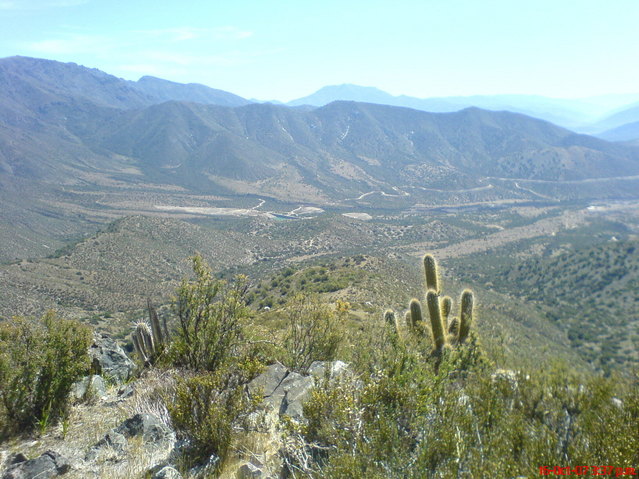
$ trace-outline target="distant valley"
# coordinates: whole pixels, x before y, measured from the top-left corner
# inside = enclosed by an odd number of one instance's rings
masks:
[[[373,216],[391,213],[423,211],[435,207],[473,207],[565,201],[633,200],[639,190],[639,148],[589,137],[520,114],[471,108],[451,113],[433,113],[376,104],[340,101],[313,110],[250,103],[240,97],[199,85],[184,85],[146,77],[137,82],[124,81],[94,69],[44,60],[16,57],[0,60],[0,198],[4,206],[2,222],[13,229],[5,238],[0,259],[7,260],[44,255],[76,236],[129,213],[181,217],[201,217],[216,211],[245,209],[280,214],[321,211]]]
[[[187,257],[200,251],[219,275],[249,274],[253,307],[278,306],[295,290],[321,292],[328,301],[340,298],[353,302],[353,320],[374,317],[388,305],[401,309],[412,296],[421,294],[416,259],[429,250],[441,260],[455,295],[467,284],[477,284],[486,321],[479,325],[491,350],[503,349],[511,361],[531,361],[540,346],[579,367],[626,367],[636,363],[636,305],[629,292],[637,280],[636,262],[630,260],[639,237],[639,149],[630,142],[612,142],[579,133],[521,113],[470,108],[445,113],[381,104],[383,97],[334,101],[319,107],[257,103],[201,85],[184,85],[146,76],[134,83],[73,64],[17,57],[0,60],[0,263],[0,316],[37,315],[52,307],[118,335],[126,333],[149,299],[164,304],[188,270]],[[598,279],[585,273],[600,264],[614,281],[609,290],[624,300],[614,306],[607,295],[594,296],[588,304],[588,328],[581,331],[573,319],[572,292],[552,286],[555,277],[577,289]],[[602,334],[596,314],[613,315]],[[558,304],[566,314],[556,314],[546,304]]]

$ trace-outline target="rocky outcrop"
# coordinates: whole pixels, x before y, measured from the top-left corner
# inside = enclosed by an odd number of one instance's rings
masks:
[[[309,375],[305,376],[290,370],[278,362],[269,366],[266,371],[249,383],[248,390],[250,395],[262,394],[263,402],[268,410],[276,412],[279,417],[286,415],[298,421],[303,419],[303,404],[308,398],[312,389],[316,383],[326,378],[335,378],[344,372],[347,368],[347,364],[341,361],[328,362],[320,361],[314,361],[309,368]]]
[[[106,386],[101,376],[95,375],[90,376],[86,376],[72,385],[70,393],[70,397],[75,401],[79,401],[91,399],[103,399],[106,395]]]
[[[68,460],[63,456],[53,451],[47,451],[38,458],[27,460],[25,456],[21,454],[16,455],[10,459],[10,464],[1,479],[47,479],[60,476],[68,472],[71,466]]]
[[[128,357],[122,348],[118,345],[116,341],[106,335],[96,333],[94,336],[94,341],[89,350],[89,354],[92,359],[92,368],[95,373],[105,377],[109,377],[119,382],[123,382],[129,379],[132,373],[135,368],[135,364]]]
[[[136,414],[109,432],[99,441],[91,447],[85,456],[85,461],[94,461],[99,457],[104,457],[107,453],[112,461],[117,462],[125,459],[129,440],[133,438],[141,438],[147,452],[152,453],[162,460],[166,460],[172,451],[175,444],[175,433],[160,421],[157,417],[150,414]]]

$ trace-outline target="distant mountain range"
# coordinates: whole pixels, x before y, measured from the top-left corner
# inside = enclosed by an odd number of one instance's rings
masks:
[[[373,87],[365,87],[347,84],[332,86],[327,86],[308,96],[288,102],[289,106],[309,105],[314,106],[323,106],[334,101],[354,101],[398,106],[433,112],[452,112],[471,107],[475,107],[495,111],[510,111],[545,120],[570,129],[581,132],[597,133],[633,120],[639,120],[639,112],[628,112],[618,111],[639,100],[639,94],[619,95],[610,95],[581,99],[561,99],[532,95],[485,95],[430,98],[417,98],[403,95],[395,96]],[[614,112],[615,116],[610,119],[606,118]]]
[[[451,113],[432,113],[401,107],[339,100],[318,108],[301,108],[251,103],[235,95],[199,85],[185,85],[148,77],[132,83],[97,70],[48,60],[14,57],[0,60],[0,200],[3,204],[3,221],[30,231],[39,228],[46,231],[67,228],[69,215],[89,221],[105,221],[125,211],[143,212],[162,201],[190,206],[188,195],[216,195],[220,198],[239,198],[254,195],[294,206],[305,204],[336,207],[357,204],[396,209],[425,205],[573,198],[637,197],[634,180],[605,180],[639,175],[639,149],[577,134],[553,124],[516,113],[486,111],[474,107]],[[214,200],[197,197],[204,207]]]

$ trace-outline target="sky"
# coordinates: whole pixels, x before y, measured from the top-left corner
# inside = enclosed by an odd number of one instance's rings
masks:
[[[19,55],[76,63],[131,80],[150,75],[182,83],[193,82],[232,92],[250,99],[286,101],[308,95],[323,86],[348,83],[376,87],[395,95],[403,94],[422,98],[482,94],[533,94],[563,98],[639,92],[639,0],[399,0],[391,1],[329,0],[184,0],[180,2],[153,0],[0,0],[0,58]]]

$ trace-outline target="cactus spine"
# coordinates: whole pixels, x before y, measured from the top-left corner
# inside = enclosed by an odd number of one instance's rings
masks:
[[[458,340],[460,344],[466,340],[469,334],[471,324],[473,320],[473,316],[474,296],[472,290],[464,290],[461,296],[461,305],[459,329],[459,333]]]
[[[440,309],[439,298],[436,292],[430,290],[427,294],[427,302],[431,323],[431,329],[434,345],[435,343],[435,351],[440,352],[446,344],[446,339],[443,326],[441,313]]]
[[[439,287],[438,274],[437,264],[435,259],[431,254],[426,254],[423,259],[424,266],[425,272],[427,291],[431,290],[438,294],[440,291]]]

